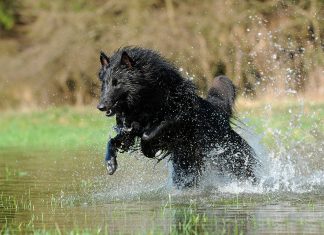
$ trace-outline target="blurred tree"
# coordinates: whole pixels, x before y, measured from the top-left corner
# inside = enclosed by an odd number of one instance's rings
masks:
[[[8,30],[12,29],[18,16],[19,2],[20,1],[14,0],[0,0],[0,30]]]

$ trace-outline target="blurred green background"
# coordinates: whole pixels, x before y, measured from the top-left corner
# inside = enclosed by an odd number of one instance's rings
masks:
[[[207,92],[208,85],[214,76],[223,73],[227,74],[240,89],[240,94],[247,97],[256,98],[279,96],[303,96],[315,99],[324,99],[324,0],[289,0],[285,1],[273,0],[232,0],[220,1],[204,0],[200,1],[188,0],[94,0],[90,1],[84,0],[0,0],[0,109],[44,107],[52,105],[94,105],[97,99],[98,87],[97,74],[99,67],[98,54],[101,49],[110,54],[121,46],[136,45],[156,49],[182,69],[185,76],[193,77],[203,96]]]

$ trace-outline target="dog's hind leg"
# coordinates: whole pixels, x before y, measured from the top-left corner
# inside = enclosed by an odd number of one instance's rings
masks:
[[[227,136],[227,139],[224,140],[224,146],[227,146],[226,150],[222,153],[218,155],[218,158],[223,160],[224,165],[225,169],[233,174],[239,180],[249,180],[256,184],[257,180],[255,173],[255,168],[258,164],[255,153],[253,149],[242,137],[232,130]]]
[[[172,178],[173,185],[179,189],[192,187],[198,185],[202,173],[203,167],[203,161],[202,157],[200,160],[201,155],[198,153],[194,153],[194,151],[190,151],[182,150],[180,151],[175,151],[171,159],[173,167]]]

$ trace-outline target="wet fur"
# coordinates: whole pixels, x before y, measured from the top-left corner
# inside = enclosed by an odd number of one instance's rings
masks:
[[[122,133],[117,137],[122,140],[126,139],[139,138],[141,143],[141,150],[146,157],[154,157],[159,150],[166,154],[171,154],[170,159],[174,169],[172,177],[174,184],[178,187],[186,187],[196,185],[203,171],[206,160],[212,158],[216,168],[225,174],[229,174],[241,180],[248,179],[255,180],[254,169],[256,163],[254,151],[243,138],[238,135],[231,127],[230,120],[236,94],[234,86],[226,76],[216,78],[206,100],[197,95],[195,86],[189,81],[183,78],[177,68],[154,51],[136,47],[128,47],[117,50],[109,59],[109,63],[99,76],[102,82],[102,88],[100,104],[105,105],[107,110],[113,109],[113,113],[117,113],[117,122],[122,122],[121,126],[129,126],[134,122],[138,123],[138,129]],[[130,148],[134,142],[128,140],[128,145],[124,149]],[[122,147],[116,145],[117,149]]]

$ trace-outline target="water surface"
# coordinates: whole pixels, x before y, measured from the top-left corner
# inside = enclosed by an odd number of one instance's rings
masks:
[[[199,188],[180,191],[171,187],[169,177],[169,167],[167,161],[157,164],[152,160],[141,157],[140,154],[126,154],[119,157],[119,170],[112,176],[107,176],[102,160],[102,150],[95,151],[91,150],[73,152],[69,151],[25,151],[21,149],[3,149],[0,153],[0,227],[4,230],[31,232],[49,230],[58,232],[83,231],[106,233],[137,234],[162,233],[256,234],[282,233],[311,234],[321,234],[324,230],[324,175],[317,161],[303,167],[304,171],[300,171],[299,163],[286,158],[278,158],[278,153],[273,155],[266,169],[260,169],[261,180],[258,185],[221,180],[208,173]]]

